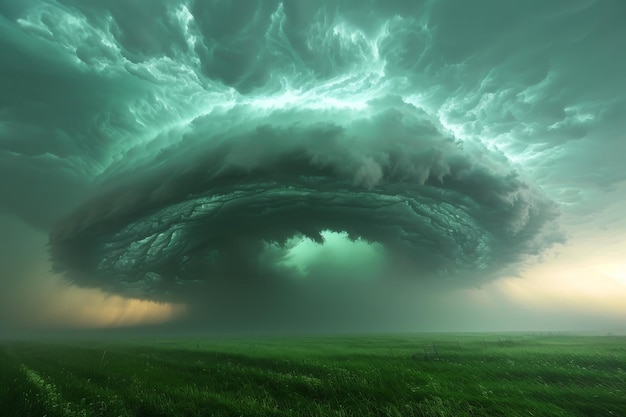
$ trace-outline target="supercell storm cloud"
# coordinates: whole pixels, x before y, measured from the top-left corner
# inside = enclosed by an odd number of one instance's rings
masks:
[[[564,240],[558,223],[562,202],[574,205],[586,198],[582,188],[601,182],[607,187],[622,179],[617,155],[603,155],[608,175],[602,180],[580,168],[563,177],[551,168],[600,156],[602,145],[589,152],[577,145],[590,137],[593,128],[615,133],[624,97],[614,97],[612,84],[625,60],[617,54],[613,65],[596,51],[598,42],[613,42],[617,52],[621,37],[608,37],[605,32],[616,31],[621,3],[585,1],[523,2],[491,1],[287,1],[44,0],[0,2],[2,61],[1,129],[9,139],[3,143],[5,167],[19,165],[25,182],[35,170],[49,170],[48,187],[36,193],[52,202],[46,208],[23,210],[28,221],[50,230],[49,248],[54,268],[76,285],[101,288],[109,292],[161,301],[220,302],[238,305],[243,300],[297,298],[335,289],[334,280],[348,286],[345,298],[370,279],[385,287],[399,281],[472,287],[517,270],[521,262]],[[15,209],[36,198],[26,190],[24,200],[7,203]],[[588,63],[573,59],[572,51],[588,53]]]
[[[349,237],[382,244],[391,255],[401,256],[414,267],[414,279],[450,278],[459,279],[481,279],[523,255],[534,254],[546,244],[540,235],[544,225],[556,215],[552,202],[520,179],[502,156],[457,141],[443,133],[426,114],[394,97],[369,104],[367,111],[334,110],[334,114],[319,115],[316,111],[271,112],[270,119],[285,119],[285,123],[266,124],[265,118],[214,132],[212,126],[220,120],[214,115],[192,121],[182,139],[186,146],[168,150],[139,171],[145,175],[130,181],[114,177],[109,181],[120,185],[89,201],[58,228],[51,238],[52,254],[57,267],[73,276],[94,278],[111,291],[140,291],[137,295],[159,297],[191,282],[247,278],[258,274],[262,265],[247,265],[270,249],[285,249],[278,261],[288,254],[288,241],[301,237],[323,242],[322,231],[346,232]]]

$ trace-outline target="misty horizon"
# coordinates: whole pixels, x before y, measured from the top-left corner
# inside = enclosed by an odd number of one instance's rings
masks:
[[[568,331],[624,334],[626,330],[626,170],[623,159],[626,154],[626,77],[624,4],[619,1],[500,2],[485,0],[464,4],[445,1],[333,1],[270,0],[258,2],[182,1],[12,0],[0,2],[0,294],[0,339],[30,335],[303,334]]]

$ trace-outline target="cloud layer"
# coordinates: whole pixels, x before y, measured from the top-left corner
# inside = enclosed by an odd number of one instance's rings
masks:
[[[49,233],[53,267],[75,284],[146,299],[206,305],[231,316],[255,303],[279,316],[327,303],[387,306],[404,285],[477,286],[520,268],[521,263],[563,240],[559,215],[578,221],[600,204],[617,205],[621,200],[608,192],[626,178],[621,156],[626,154],[622,119],[626,98],[613,93],[624,86],[622,2],[594,0],[510,3],[486,0],[461,5],[452,1],[307,1],[301,0],[233,1],[11,0],[0,3],[0,137],[0,208]],[[345,253],[343,260],[330,253]]]
[[[425,113],[392,97],[369,104],[367,114],[343,111],[315,122],[316,112],[282,112],[223,131],[215,131],[216,115],[195,120],[177,144],[163,151],[157,160],[109,178],[110,189],[89,201],[57,229],[50,240],[56,269],[70,272],[76,282],[96,279],[112,291],[140,291],[138,295],[159,297],[193,281],[257,281],[260,274],[272,275],[260,257],[273,245],[282,249],[295,235],[322,242],[321,231],[346,232],[350,238],[379,243],[414,269],[414,279],[448,278],[468,281],[484,280],[523,255],[536,254],[553,241],[542,234],[545,224],[556,217],[555,203],[523,181],[503,156],[449,138]],[[227,111],[224,120],[239,119]],[[263,123],[285,119],[285,125]]]

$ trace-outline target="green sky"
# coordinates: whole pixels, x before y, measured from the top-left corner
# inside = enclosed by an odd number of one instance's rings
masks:
[[[626,314],[618,299],[626,296],[626,164],[626,95],[626,5],[618,0],[495,1],[411,0],[234,0],[0,0],[0,302],[0,329],[91,327],[161,323],[162,328],[254,330],[442,330],[527,329],[546,326],[582,329],[619,328]]]

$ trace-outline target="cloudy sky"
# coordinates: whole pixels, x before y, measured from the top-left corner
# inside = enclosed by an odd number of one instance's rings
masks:
[[[132,327],[202,331],[369,331],[546,330],[626,331],[626,6],[622,0],[501,1],[409,0],[0,0],[0,335],[27,331]]]

